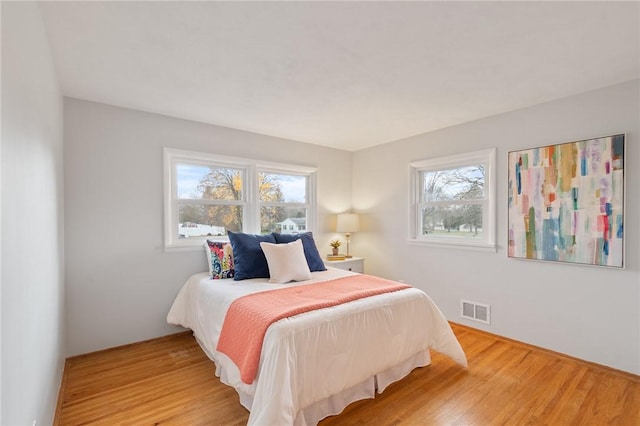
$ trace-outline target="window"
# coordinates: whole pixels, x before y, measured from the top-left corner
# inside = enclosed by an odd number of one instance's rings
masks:
[[[260,162],[253,160],[164,148],[165,184],[165,248],[200,247],[204,239],[227,240],[227,231],[254,233],[284,232],[293,233],[314,229],[316,211],[315,194],[315,168],[284,164]]]
[[[259,196],[261,233],[277,232],[286,233],[295,233],[307,231],[307,219],[310,206],[307,201],[309,179],[308,175],[297,175],[262,171],[258,173],[260,187]]]
[[[494,169],[495,157],[495,149],[426,160],[411,163],[412,195],[410,240],[414,242],[432,244],[443,244],[481,248],[495,249],[495,173]]]

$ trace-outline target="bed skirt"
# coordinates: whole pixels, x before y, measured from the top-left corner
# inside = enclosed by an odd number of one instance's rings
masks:
[[[383,371],[354,386],[344,390],[323,400],[315,402],[300,409],[295,418],[294,426],[301,426],[316,425],[323,419],[329,416],[340,414],[347,406],[354,402],[365,399],[374,399],[376,394],[380,394],[391,384],[404,378],[416,368],[430,365],[431,361],[429,350],[418,353],[401,363]],[[232,386],[225,370],[208,352],[205,346],[198,342],[205,353],[216,364],[215,374],[225,385]],[[253,396],[235,387],[241,405],[250,411],[253,403]]]

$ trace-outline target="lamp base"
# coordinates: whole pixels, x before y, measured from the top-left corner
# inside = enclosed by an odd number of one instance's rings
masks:
[[[350,254],[350,240],[351,234],[350,232],[346,232],[345,234],[346,240],[346,244],[347,252],[345,258],[350,258],[354,257]]]

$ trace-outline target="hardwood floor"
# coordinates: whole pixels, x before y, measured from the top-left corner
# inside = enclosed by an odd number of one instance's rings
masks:
[[[496,424],[529,425],[640,425],[640,377],[608,369],[457,325],[452,326],[469,359],[469,369],[461,368],[444,356],[433,352],[433,365],[418,369],[374,399],[352,403],[342,414],[324,419],[319,425],[492,425]],[[63,425],[242,425],[247,423],[248,412],[240,406],[234,390],[222,384],[214,375],[214,364],[203,354],[190,332],[67,359],[55,424]]]

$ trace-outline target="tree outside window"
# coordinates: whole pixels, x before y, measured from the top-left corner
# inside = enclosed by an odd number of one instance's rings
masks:
[[[457,168],[447,170],[429,171],[421,171],[423,182],[422,202],[424,206],[422,210],[422,234],[439,234],[458,235],[468,237],[479,237],[482,232],[482,204],[485,198],[484,193],[485,177],[483,164]]]
[[[494,199],[495,173],[493,169],[495,161],[495,149],[424,160],[411,163],[413,192],[411,229],[410,233],[412,241],[425,243],[463,245],[495,249],[495,203]]]
[[[316,206],[314,197],[315,189],[314,168],[276,163],[259,163],[245,159],[177,150],[165,148],[165,246],[169,248],[176,247],[197,246],[206,238],[225,239],[228,231],[258,233],[280,232],[295,233],[312,230]]]

